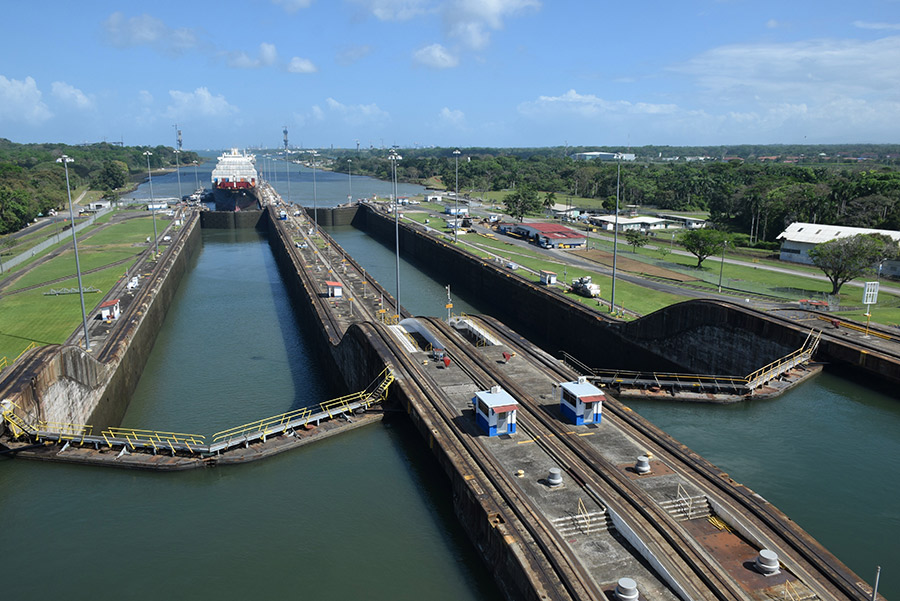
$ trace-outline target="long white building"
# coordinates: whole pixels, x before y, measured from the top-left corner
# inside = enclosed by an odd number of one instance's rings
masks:
[[[880,234],[885,235],[900,243],[900,231],[852,227],[848,226],[817,224],[794,222],[776,238],[781,241],[780,259],[784,261],[806,264],[813,264],[808,252],[817,245],[835,239],[850,237],[860,234]],[[886,261],[882,267],[882,274],[892,277],[900,277],[900,261]]]

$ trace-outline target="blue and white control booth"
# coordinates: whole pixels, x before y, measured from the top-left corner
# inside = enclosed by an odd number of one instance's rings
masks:
[[[577,381],[560,383],[560,407],[564,418],[570,423],[577,425],[581,425],[601,422],[602,412],[602,403],[605,398],[604,392],[589,382],[586,377],[579,377]]]
[[[504,434],[514,434],[516,430],[516,418],[518,403],[513,397],[499,386],[494,386],[490,390],[477,392],[472,400],[474,407],[478,426],[489,436],[496,436]]]

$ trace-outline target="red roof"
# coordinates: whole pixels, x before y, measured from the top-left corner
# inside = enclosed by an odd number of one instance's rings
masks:
[[[119,303],[119,299],[114,299],[105,302],[100,305],[99,308],[105,308],[114,306]]]
[[[342,287],[342,284],[338,282],[330,281],[325,281],[326,285],[330,287]]]
[[[586,238],[584,235],[560,224],[548,223],[528,223],[521,226],[528,227],[538,232],[545,237],[558,239],[575,238]]]

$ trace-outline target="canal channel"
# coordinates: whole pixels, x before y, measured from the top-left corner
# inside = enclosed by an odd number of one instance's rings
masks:
[[[7,545],[5,589],[12,598],[56,594],[78,599],[94,596],[97,590],[114,590],[142,596],[245,598],[265,590],[266,596],[300,593],[311,598],[497,599],[501,596],[455,519],[446,485],[415,431],[398,418],[261,462],[232,468],[158,474],[12,461],[0,461],[0,508]],[[826,373],[775,400],[726,406],[631,402],[632,407],[779,507],[870,583],[877,564],[884,565],[880,593],[898,599],[900,520],[894,505],[900,493],[900,406],[895,399]],[[336,395],[318,375],[324,368],[295,317],[266,242],[256,231],[204,231],[202,251],[182,285],[124,420],[128,426],[208,433]],[[389,291],[395,286],[393,251],[351,227],[335,227],[328,232]],[[444,315],[445,285],[404,262],[401,268],[403,303],[414,314]],[[347,201],[347,176],[317,172],[317,195],[322,207]],[[292,199],[310,205],[312,172],[298,169],[291,183]],[[354,176],[354,196],[387,195],[391,184]],[[177,196],[175,173],[154,178],[154,194]],[[454,312],[479,312],[479,307],[453,293]],[[278,190],[287,194],[282,162]],[[400,194],[413,194],[422,189],[409,185]],[[135,197],[148,193],[142,185]]]

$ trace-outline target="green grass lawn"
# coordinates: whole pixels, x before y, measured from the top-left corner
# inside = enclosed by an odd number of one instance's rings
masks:
[[[110,226],[84,239],[82,244],[86,247],[112,244],[121,245],[127,245],[144,243],[147,237],[153,237],[154,228],[152,216],[148,215],[129,219]],[[157,230],[160,235],[170,221],[157,218]]]
[[[79,294],[71,294],[56,296],[44,296],[44,288],[29,291],[3,297],[0,301],[0,357],[6,357],[11,362],[33,341],[41,345],[63,343],[81,323],[82,318]],[[123,275],[127,265],[121,265],[83,276],[83,283],[86,288],[92,286],[102,292],[85,295],[85,305],[90,320],[93,308],[100,302],[104,295]],[[77,288],[77,278],[73,278],[51,286],[55,288]],[[135,262],[129,261],[128,268]]]
[[[590,275],[594,283],[600,284],[601,289],[601,298],[610,301],[612,277],[599,274],[595,272],[574,267],[566,267],[562,261],[552,261],[536,250],[524,249],[503,240],[502,234],[496,240],[475,234],[464,234],[461,239],[478,247],[477,251],[469,247],[470,251],[485,257],[485,251],[491,252],[519,265],[535,271],[547,270],[557,273],[560,282],[568,283],[577,278]],[[616,288],[616,304],[641,314],[647,314],[672,304],[685,300],[687,298],[652,290],[617,279]],[[588,299],[573,294],[569,297],[595,309],[598,305],[597,299]],[[518,275],[538,281],[538,277],[517,269]]]

